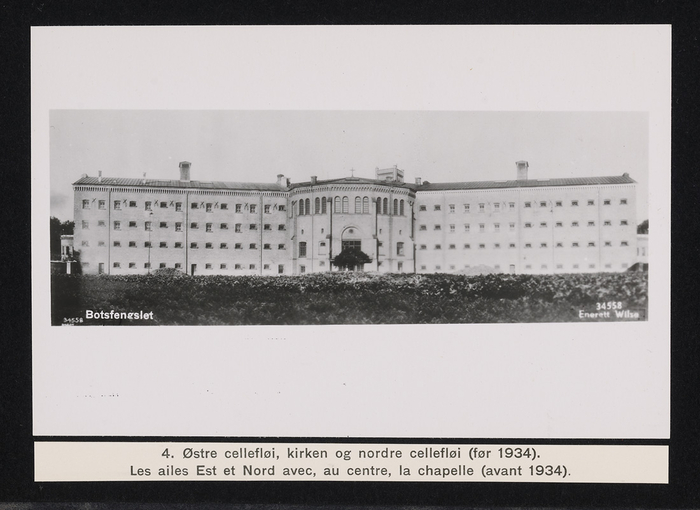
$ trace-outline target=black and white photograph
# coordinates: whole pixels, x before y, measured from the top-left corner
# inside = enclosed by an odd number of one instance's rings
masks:
[[[648,114],[641,112],[224,111],[119,111],[57,110],[50,113],[52,325],[275,325],[509,323],[647,320],[648,303]]]

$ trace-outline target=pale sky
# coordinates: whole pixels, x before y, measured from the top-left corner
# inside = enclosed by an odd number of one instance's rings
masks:
[[[638,223],[648,218],[648,117],[646,113],[566,112],[334,111],[280,111],[76,110],[52,110],[50,116],[51,215],[63,220],[72,219],[72,183],[84,173],[95,177],[100,169],[105,177],[141,177],[144,171],[152,179],[179,179],[178,162],[185,160],[192,162],[191,179],[200,180],[274,182],[279,172],[296,182],[308,180],[313,174],[324,180],[349,176],[351,167],[357,177],[374,178],[374,167],[385,168],[395,165],[404,170],[406,183],[418,177],[433,182],[515,179],[515,160],[528,160],[530,178],[578,177],[620,175],[627,171],[637,182]]]

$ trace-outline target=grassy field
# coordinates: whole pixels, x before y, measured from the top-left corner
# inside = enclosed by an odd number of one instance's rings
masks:
[[[646,273],[574,274],[560,275],[382,275],[359,273],[338,273],[301,276],[259,277],[143,275],[139,276],[96,276],[52,275],[52,324],[57,325],[71,323],[87,325],[243,325],[376,324],[565,322],[607,320],[634,320],[634,313],[639,313],[641,321],[646,318],[648,281]],[[126,312],[153,312],[153,319],[86,319],[86,310]],[[581,318],[580,312],[596,313],[601,305],[615,308],[602,316]],[[615,315],[616,310],[630,310],[632,316],[621,319]]]

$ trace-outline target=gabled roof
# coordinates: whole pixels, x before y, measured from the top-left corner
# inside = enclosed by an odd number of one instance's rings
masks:
[[[192,181],[170,180],[144,179],[142,178],[119,178],[103,177],[100,182],[99,177],[84,177],[73,183],[73,185],[89,185],[112,186],[139,187],[168,188],[197,189],[247,190],[260,191],[287,191],[286,188],[275,183],[223,182],[225,181]]]
[[[455,190],[486,189],[513,188],[527,188],[561,186],[605,185],[637,183],[626,173],[621,176],[588,177],[574,178],[534,179],[521,180],[489,181],[458,182],[446,183],[435,183],[425,182],[420,186],[413,187],[417,192],[424,191]]]

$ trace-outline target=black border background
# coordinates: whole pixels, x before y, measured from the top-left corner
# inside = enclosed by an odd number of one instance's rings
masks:
[[[365,5],[348,0],[333,2],[315,1],[208,2],[106,2],[34,0],[20,3],[0,2],[0,46],[2,110],[0,136],[4,150],[2,181],[6,198],[2,206],[2,319],[0,359],[0,502],[102,502],[106,503],[149,502],[334,505],[429,505],[483,507],[605,507],[700,508],[700,363],[697,328],[700,311],[696,294],[700,245],[695,241],[700,220],[693,208],[700,202],[697,173],[700,160],[696,93],[700,93],[698,63],[700,4],[690,1],[655,0],[637,1],[515,1],[511,0],[398,2],[378,1]],[[30,177],[30,27],[62,25],[156,25],[379,24],[672,24],[672,115],[672,390],[670,478],[669,485],[442,483],[320,482],[187,482],[33,483],[33,462],[31,356]]]

